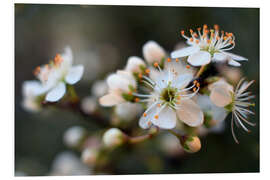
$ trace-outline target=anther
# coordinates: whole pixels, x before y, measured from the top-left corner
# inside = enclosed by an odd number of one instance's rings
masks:
[[[207,25],[205,23],[203,26],[204,29],[207,29]]]
[[[147,113],[143,113],[143,116],[146,117],[147,115]]]
[[[158,67],[159,66],[157,62],[155,62],[154,65],[156,67]]]
[[[158,107],[161,107],[161,104],[157,104]]]
[[[171,62],[171,58],[167,58],[167,61],[170,62]]]
[[[199,40],[197,38],[196,43],[199,44]]]
[[[151,73],[150,72],[150,69],[146,69],[145,72],[147,74]]]
[[[193,30],[191,28],[190,30],[190,34],[192,35],[193,34]]]
[[[214,28],[215,30],[219,30],[219,26],[216,24],[215,23]]]
[[[194,93],[196,90],[195,86],[193,89]]]
[[[141,100],[139,98],[135,98],[135,102],[139,102]]]
[[[139,77],[141,80],[143,76],[142,73],[139,73],[138,77]]]
[[[179,59],[177,58],[174,60],[177,62],[179,62]]]
[[[181,35],[184,35],[185,34],[184,30],[181,30]]]
[[[211,42],[210,38],[209,40],[208,38],[207,43],[210,44]]]
[[[154,118],[157,119],[160,117],[157,115],[155,115]]]
[[[186,65],[186,68],[189,69],[190,69],[190,65]]]
[[[193,42],[193,38],[190,38],[190,42]]]
[[[36,67],[34,71],[34,75],[38,75],[39,74],[41,69],[39,65],[38,67]]]

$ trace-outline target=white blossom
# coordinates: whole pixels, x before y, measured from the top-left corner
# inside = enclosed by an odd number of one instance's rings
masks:
[[[246,92],[247,88],[255,81],[246,82],[243,77],[239,82],[235,89],[235,90],[227,83],[225,81],[221,82],[215,82],[211,88],[211,92],[210,97],[212,102],[216,105],[220,107],[224,107],[228,112],[232,112],[231,127],[232,134],[235,141],[238,143],[238,141],[235,135],[234,130],[234,125],[235,123],[238,127],[242,127],[245,131],[250,132],[250,130],[246,128],[245,124],[242,122],[244,122],[249,125],[254,126],[255,126],[255,124],[248,121],[247,119],[249,114],[253,114],[255,113],[248,109],[251,106],[255,106],[255,104],[250,102],[248,102],[256,96],[250,94],[250,92]]]
[[[112,74],[108,76],[107,81],[107,82],[109,89],[109,93],[103,96],[99,99],[99,103],[104,106],[113,106],[122,103],[126,101],[123,96],[124,94],[128,94],[133,90],[131,89],[136,89],[137,85],[136,81],[131,73],[126,71],[117,71],[117,73]]]
[[[200,126],[203,122],[203,114],[198,105],[194,101],[190,99],[198,92],[199,88],[198,83],[194,83],[189,87],[186,86],[191,82],[194,76],[190,73],[181,74],[180,70],[182,69],[182,64],[179,62],[174,64],[174,66],[169,66],[165,69],[161,70],[157,62],[153,65],[159,69],[159,74],[152,79],[146,76],[143,76],[144,81],[152,90],[150,94],[144,94],[132,93],[142,99],[138,102],[147,102],[147,110],[143,114],[139,121],[139,126],[145,129],[149,128],[152,124],[161,128],[166,129],[173,129],[176,125],[176,120],[179,119],[185,123],[190,126]],[[195,92],[189,93],[190,90]]]
[[[32,81],[27,81],[23,82],[22,88],[23,100],[22,104],[23,108],[27,110],[32,112],[36,112],[40,110],[41,108],[41,103],[39,99],[40,96],[46,92],[46,90],[39,81],[35,80],[30,80]]]
[[[186,36],[184,31],[181,31],[182,36],[187,40],[187,44],[191,46],[172,52],[172,58],[188,57],[187,61],[194,66],[202,66],[208,64],[212,61],[218,62],[222,62],[227,60],[229,65],[238,66],[242,65],[237,61],[247,61],[247,59],[241,56],[226,52],[234,48],[235,44],[235,36],[231,33],[224,33],[224,31],[219,32],[219,28],[216,24],[213,29],[209,30],[205,24],[201,33],[201,28],[198,28],[198,33],[197,33],[190,29],[190,33],[191,37]]]
[[[68,84],[72,85],[78,82],[81,78],[83,74],[84,69],[85,68],[81,65],[72,66],[73,58],[72,52],[70,48],[66,46],[65,51],[62,55],[58,54],[55,57],[53,61],[52,61],[48,64],[36,68],[35,73],[36,76],[40,81],[44,87],[47,91],[45,98],[45,100],[51,102],[55,102],[62,98],[64,95],[66,91],[66,84]]]

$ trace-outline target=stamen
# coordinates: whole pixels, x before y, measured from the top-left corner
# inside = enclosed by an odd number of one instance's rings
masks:
[[[184,35],[185,34],[184,30],[181,30],[181,35]]]
[[[196,43],[197,44],[199,44],[199,40],[197,38]]]
[[[147,115],[147,113],[143,113],[143,116],[146,117]]]
[[[189,69],[190,69],[190,65],[186,65],[186,68]]]
[[[154,65],[156,67],[158,67],[159,66],[157,62],[155,62]]]
[[[179,62],[179,59],[177,58],[174,60],[177,62]]]
[[[150,72],[150,69],[146,69],[145,72],[147,74],[151,73]]]
[[[167,62],[171,62],[171,58],[167,58]]]
[[[154,118],[157,119],[160,117],[157,115],[155,115]]]
[[[141,100],[139,98],[135,98],[135,102],[139,102]]]
[[[193,42],[193,38],[188,39],[191,41],[189,42]]]
[[[33,73],[35,74],[33,75],[37,75],[36,76],[40,73],[41,69],[39,65],[38,67],[36,67]]]

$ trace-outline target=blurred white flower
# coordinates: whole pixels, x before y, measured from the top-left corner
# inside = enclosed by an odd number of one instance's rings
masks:
[[[224,121],[227,115],[227,111],[222,107],[219,107],[212,103],[212,102],[209,97],[210,96],[204,95],[198,95],[197,98],[197,103],[205,114],[209,115],[213,121],[217,124],[218,124]]]
[[[83,97],[81,104],[81,109],[82,109],[84,113],[89,114],[90,114],[94,113],[97,109],[97,99],[95,97],[89,96],[84,98]]]
[[[88,175],[92,174],[91,170],[88,166],[84,165],[78,157],[73,153],[68,151],[64,151],[56,156],[56,157],[53,161],[52,168],[50,174],[51,175],[65,176],[72,175]]]
[[[36,68],[35,73],[36,77],[40,80],[45,89],[48,91],[45,97],[45,101],[53,102],[57,101],[63,97],[66,91],[66,83],[72,85],[78,82],[81,78],[83,74],[84,69],[85,68],[81,65],[72,66],[73,57],[71,49],[67,47],[66,46],[65,51],[62,55],[58,54],[55,57],[53,61],[52,61],[48,64]]]
[[[74,126],[70,128],[64,133],[63,140],[66,145],[71,148],[75,148],[79,146],[81,142],[81,140],[85,137],[87,133],[85,129],[82,127],[78,126]]]
[[[223,67],[219,68],[220,73],[221,71],[222,76],[226,78],[228,81],[234,83],[232,84],[237,84],[241,78],[242,77],[242,73],[240,69],[238,68],[231,67],[225,66],[221,66]]]
[[[99,103],[103,106],[113,106],[122,103],[126,101],[124,97],[122,96],[130,94],[133,90],[137,88],[137,84],[136,81],[131,73],[126,71],[117,71],[117,73],[112,74],[108,76],[107,81],[108,86],[109,88],[109,92],[108,94],[103,96],[99,99]]]
[[[255,126],[255,124],[248,121],[247,119],[249,114],[253,114],[255,113],[247,109],[251,106],[255,106],[255,104],[250,102],[250,100],[256,97],[249,92],[246,92],[247,88],[255,81],[249,81],[251,82],[244,81],[244,78],[239,81],[239,82],[235,90],[229,85],[225,81],[221,82],[215,82],[211,88],[211,92],[210,97],[212,102],[216,105],[220,107],[224,107],[228,112],[232,112],[231,127],[232,134],[234,139],[237,144],[239,142],[238,141],[235,135],[234,130],[234,123],[239,127],[241,126],[245,131],[250,132],[243,123],[244,122],[248,124],[248,125]]]
[[[145,62],[140,58],[136,56],[132,56],[128,58],[127,64],[125,68],[126,71],[129,71],[133,73],[139,73],[143,71],[143,70],[146,66]]]
[[[142,106],[139,104],[132,103],[128,102],[124,103],[123,103],[116,105],[115,110],[115,114],[116,114],[118,118],[120,118],[121,121],[130,121],[135,119],[143,110]]]
[[[108,92],[108,86],[105,80],[97,80],[99,81],[95,81],[92,86],[91,91],[94,96],[98,98],[99,97],[100,97],[104,95]]]
[[[144,58],[149,64],[153,64],[155,62],[161,63],[162,60],[166,58],[166,53],[164,49],[157,43],[154,41],[150,41],[146,42],[143,46],[143,54]]]
[[[46,90],[39,81],[33,80],[31,81],[27,81],[23,82],[22,88],[23,100],[22,104],[23,108],[27,110],[32,112],[36,112],[40,110],[41,108],[41,103],[39,97],[46,92]]]
[[[88,165],[89,166],[94,166],[96,164],[98,156],[99,153],[97,148],[89,147],[85,149],[84,149],[81,155],[81,159],[83,162],[84,163]]]
[[[143,114],[139,121],[139,126],[145,129],[148,128],[153,124],[161,128],[166,129],[173,129],[176,125],[176,121],[178,118],[182,121],[190,126],[200,126],[203,122],[203,114],[198,105],[190,99],[198,92],[199,88],[199,84],[195,82],[189,87],[187,87],[192,80],[194,76],[190,73],[186,73],[182,74],[177,66],[182,66],[181,62],[173,64],[175,66],[169,66],[165,69],[161,70],[157,62],[153,65],[159,69],[159,73],[152,79],[146,76],[143,76],[144,81],[147,85],[151,87],[152,91],[150,94],[143,94],[133,93],[133,95],[143,99],[138,102],[146,102],[148,108]],[[189,90],[193,90],[193,93],[189,93],[188,94]]]
[[[184,153],[182,152],[184,152],[182,147],[180,143],[178,138],[175,136],[171,134],[167,133],[168,134],[164,134],[161,138],[161,142],[160,140],[162,150],[170,156],[178,156],[182,154]]]
[[[103,141],[105,145],[105,146],[110,147],[115,147],[121,145],[124,141],[124,135],[122,131],[117,128],[112,128],[108,130],[104,133],[103,137]]]
[[[233,34],[221,31],[220,35],[219,27],[215,24],[214,29],[209,30],[205,24],[201,34],[201,28],[198,28],[198,34],[191,29],[190,28],[190,33],[191,37],[186,36],[184,31],[181,31],[182,36],[187,40],[187,44],[191,46],[172,52],[171,57],[173,58],[188,57],[187,61],[194,66],[202,66],[208,64],[212,61],[221,62],[228,60],[228,64],[234,66],[238,66],[242,65],[238,61],[247,61],[247,59],[243,57],[225,51],[228,51],[234,48],[235,44],[235,38]]]

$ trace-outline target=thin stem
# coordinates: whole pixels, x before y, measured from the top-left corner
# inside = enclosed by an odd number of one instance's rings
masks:
[[[149,139],[158,134],[159,130],[159,128],[157,127],[153,127],[155,128],[150,129],[149,133],[145,135],[134,137],[126,136],[128,144],[129,143],[134,144],[142,142]]]
[[[202,65],[196,75],[196,79],[197,78],[202,74],[204,70],[206,65],[203,65],[203,67]]]

